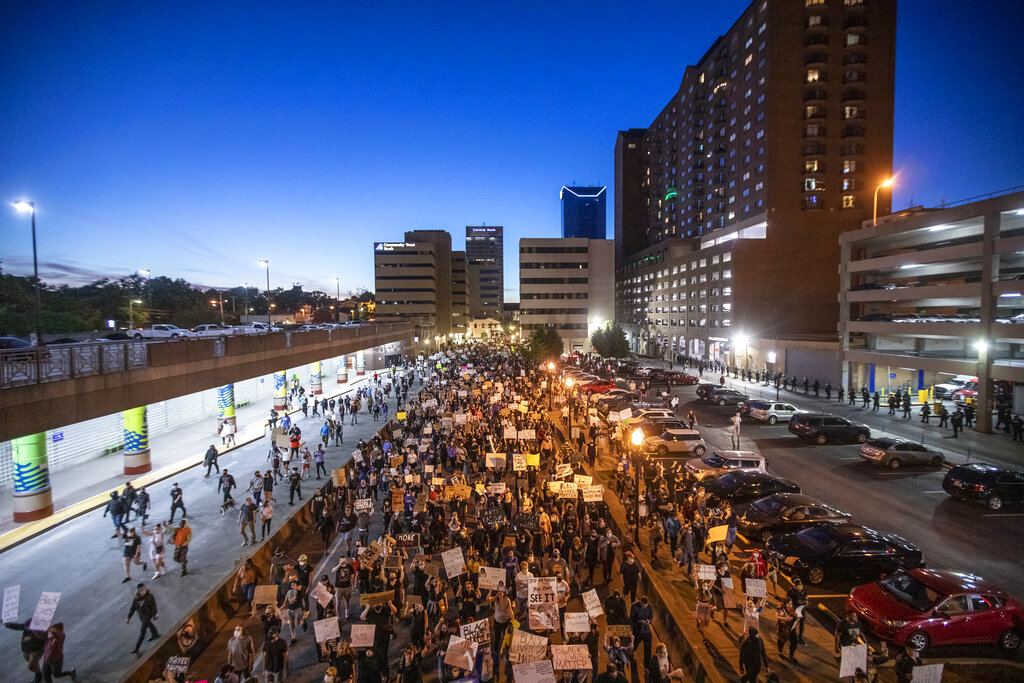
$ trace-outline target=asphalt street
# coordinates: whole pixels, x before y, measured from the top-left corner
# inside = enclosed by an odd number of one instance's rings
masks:
[[[221,516],[216,471],[205,479],[205,467],[195,467],[149,489],[153,511],[146,528],[168,516],[172,482],[180,483],[194,537],[189,552],[188,576],[180,577],[180,566],[173,561],[169,539],[165,557],[168,574],[152,581],[153,567],[132,566],[132,581],[123,584],[122,541],[112,538],[112,521],[98,510],[69,521],[2,554],[0,561],[0,586],[20,585],[19,622],[30,618],[42,590],[62,592],[53,621],[65,623],[65,668],[78,668],[80,681],[115,681],[130,667],[136,656],[130,653],[140,632],[137,617],[129,624],[124,623],[138,582],[147,583],[157,601],[159,617],[155,624],[161,634],[185,615],[253,551],[255,546],[242,547],[237,522],[237,507]],[[238,503],[245,501],[245,489],[255,469],[268,470],[269,439],[262,439],[220,456],[219,466],[230,470],[239,486],[233,494]],[[345,424],[344,445],[328,447],[325,460],[328,471],[347,463],[358,439],[370,437],[381,425],[363,411],[357,425]],[[17,665],[0,669],[0,681],[28,675],[20,656],[19,631],[0,630],[0,657]],[[272,527],[275,531],[298,506],[289,506],[287,482],[279,482],[275,487],[276,503]],[[324,422],[318,418],[303,419],[299,412],[297,421],[309,445],[319,441],[318,429]],[[319,483],[312,477],[302,482],[302,495],[307,501]],[[145,537],[141,557],[148,562],[149,542]],[[127,526],[139,526],[135,518]]]
[[[1010,592],[1018,599],[1024,599],[1024,573],[1017,535],[1024,509],[1008,507],[1001,513],[992,513],[980,504],[953,501],[941,488],[946,468],[919,467],[891,470],[865,462],[858,456],[858,444],[831,444],[819,446],[802,441],[788,431],[786,423],[770,426],[748,418],[742,422],[741,447],[765,455],[769,472],[797,483],[804,492],[853,515],[851,521],[877,530],[896,533],[921,548],[926,566],[975,573]],[[719,407],[696,398],[695,387],[674,387],[673,393],[680,395],[679,416],[693,409],[709,449],[731,449],[726,426],[736,407]],[[826,579],[821,586],[809,587],[811,594],[837,615],[849,586]],[[888,419],[885,431],[920,441],[922,431],[912,422],[899,423]],[[788,391],[781,398],[803,409],[822,410],[822,404]],[[883,408],[881,415],[862,410],[853,416],[877,429],[885,417]],[[1005,446],[1012,444],[1008,437],[993,434],[992,439]],[[937,445],[940,438],[926,436],[931,445]],[[996,654],[994,648],[984,654]]]

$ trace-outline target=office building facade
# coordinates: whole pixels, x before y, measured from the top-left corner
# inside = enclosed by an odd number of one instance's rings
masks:
[[[376,319],[381,322],[413,320],[417,325],[417,336],[421,339],[448,335],[464,329],[468,319],[468,280],[466,273],[464,252],[452,252],[450,234],[442,230],[415,230],[406,232],[404,242],[378,242],[374,244]],[[459,286],[455,284],[456,277],[461,278]]]
[[[504,301],[503,226],[466,226],[466,253],[472,294],[470,300],[470,315],[474,318],[500,318]]]
[[[606,239],[606,202],[607,196],[606,187],[572,187],[563,186],[559,194],[562,205],[562,238]]]
[[[968,396],[989,409],[978,411],[978,431],[991,431],[991,411],[1000,400],[1011,401],[1016,413],[1024,407],[1024,191],[939,210],[911,209],[881,218],[875,226],[867,220],[861,229],[841,235],[839,331],[846,383],[887,394],[895,390],[928,391],[938,384],[962,384]]]
[[[524,339],[535,329],[550,325],[556,328],[563,339],[566,352],[591,350],[590,338],[595,330],[614,319],[614,242],[610,240],[593,240],[574,238],[524,238],[519,241],[520,295],[519,321]]]
[[[679,89],[646,129],[620,130],[615,144],[615,213],[617,314],[637,352],[669,358],[682,355],[729,360],[732,340],[737,334],[752,340],[788,338],[814,344],[827,341],[835,347],[839,257],[838,236],[871,216],[873,191],[892,171],[895,28],[895,2],[862,2],[858,0],[758,0],[749,6],[725,35],[717,38],[697,63],[685,69]],[[889,210],[889,193],[881,191],[878,211]],[[784,369],[778,359],[772,369]]]

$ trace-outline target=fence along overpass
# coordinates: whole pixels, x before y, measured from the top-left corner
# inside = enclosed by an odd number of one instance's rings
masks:
[[[405,342],[407,350],[412,348],[414,325],[410,323],[392,323],[304,332],[285,332],[204,339],[186,339],[170,342],[115,342],[3,351],[0,355],[0,441],[7,441],[107,415],[299,366],[391,343]]]

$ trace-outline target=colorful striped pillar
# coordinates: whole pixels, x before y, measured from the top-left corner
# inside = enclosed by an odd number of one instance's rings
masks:
[[[322,362],[319,361],[309,363],[309,367],[311,386],[311,393],[314,395],[320,395],[323,393],[322,384]]]
[[[225,423],[236,425],[236,410],[233,384],[228,384],[217,388],[217,401],[218,425]]]
[[[286,409],[287,399],[287,394],[286,371],[273,372],[274,397],[273,408],[279,411]]]
[[[143,406],[123,411],[124,459],[124,474],[133,475],[149,472],[152,468],[148,436],[147,407]]]
[[[360,376],[365,375],[365,355],[363,350],[359,350],[356,355],[356,374]]]
[[[337,368],[336,366],[337,384],[343,384],[348,382],[348,365],[347,356],[344,355],[336,360]]]
[[[12,440],[13,452],[14,479],[13,520],[17,523],[28,522],[44,518],[53,513],[52,495],[48,473],[47,440],[47,433],[37,433]]]

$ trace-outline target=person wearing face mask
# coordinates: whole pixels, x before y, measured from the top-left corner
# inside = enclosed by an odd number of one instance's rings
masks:
[[[227,644],[227,662],[244,682],[249,678],[256,655],[253,639],[245,632],[242,626],[238,625],[234,630],[234,634]]]
[[[648,679],[651,683],[667,683],[671,680],[683,680],[683,675],[681,669],[672,670],[665,643],[659,643],[655,650],[653,655],[648,663],[647,669]]]
[[[511,601],[506,592],[504,583],[499,582],[498,589],[487,598],[488,601],[494,603],[494,636],[491,642],[500,644],[503,640],[506,632],[509,627],[513,614],[513,606]]]
[[[640,576],[640,565],[636,560],[634,554],[630,551],[626,551],[625,556],[625,562],[620,565],[620,571],[623,581],[623,594],[630,597],[631,602],[635,602]]]
[[[599,552],[603,565],[603,584],[610,583],[612,566],[615,558],[615,551],[620,545],[619,539],[612,533],[611,529],[606,529],[604,535],[600,537]]]
[[[263,646],[264,658],[264,669],[265,683],[283,683],[288,669],[288,646],[281,637],[277,628],[271,629]]]

